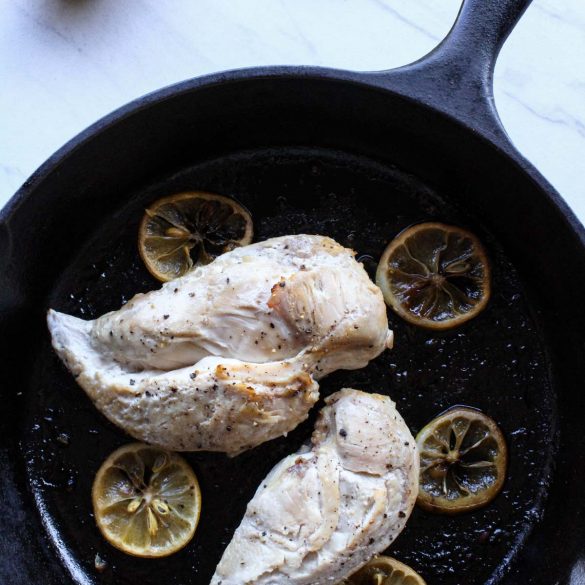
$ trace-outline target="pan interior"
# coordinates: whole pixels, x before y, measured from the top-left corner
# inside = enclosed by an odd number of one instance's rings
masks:
[[[403,533],[391,548],[389,553],[418,570],[428,582],[447,585],[497,583],[542,511],[554,453],[556,428],[554,394],[538,320],[538,312],[511,261],[479,219],[463,212],[446,193],[437,193],[408,174],[369,159],[324,149],[282,148],[240,152],[191,166],[133,193],[107,221],[96,228],[50,293],[46,306],[89,319],[115,309],[136,294],[159,286],[143,267],[136,246],[138,224],[145,207],[155,199],[184,190],[201,189],[233,196],[252,212],[256,241],[291,233],[325,234],[354,249],[372,277],[384,246],[401,230],[416,222],[433,219],[465,226],[475,232],[486,246],[493,266],[493,296],[486,311],[468,324],[448,332],[431,332],[408,325],[389,311],[390,326],[395,330],[395,349],[386,352],[361,371],[335,373],[321,382],[322,397],[345,386],[391,395],[414,434],[440,412],[457,403],[479,408],[495,419],[504,431],[510,454],[509,474],[502,493],[490,506],[471,514],[453,518],[432,515],[416,509]],[[100,535],[92,517],[90,490],[97,468],[115,448],[132,440],[102,417],[52,352],[47,334],[32,373],[22,444],[29,481],[44,523],[60,555],[78,583],[129,584],[207,584],[222,553],[260,481],[281,458],[297,449],[310,435],[319,403],[308,420],[286,437],[265,444],[234,459],[211,453],[185,454],[200,480],[203,502],[201,521],[193,541],[175,556],[155,561],[129,557],[109,546]],[[105,561],[105,570],[95,570],[96,554]]]

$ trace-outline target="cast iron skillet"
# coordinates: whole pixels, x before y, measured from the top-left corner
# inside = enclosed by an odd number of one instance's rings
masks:
[[[360,73],[312,68],[266,68],[220,74],[185,82],[140,99],[98,122],[59,151],[28,180],[0,215],[1,268],[0,327],[2,342],[0,485],[0,582],[14,584],[114,583],[119,584],[206,583],[258,483],[274,463],[309,437],[314,417],[284,439],[271,442],[232,460],[216,454],[188,454],[203,486],[204,510],[196,537],[184,551],[164,561],[131,559],[109,547],[100,537],[91,517],[90,488],[94,473],[108,453],[130,439],[100,416],[51,351],[43,315],[49,306],[89,318],[118,306],[135,293],[157,286],[138,260],[135,243],[137,224],[145,204],[160,196],[191,187],[233,195],[252,210],[258,239],[286,233],[323,232],[354,248],[371,271],[388,240],[409,224],[430,218],[468,226],[487,244],[494,268],[494,296],[487,311],[464,327],[441,335],[418,330],[390,315],[397,346],[359,372],[338,372],[323,382],[323,396],[345,385],[391,394],[414,432],[443,409],[458,402],[482,408],[496,419],[506,434],[512,456],[505,491],[485,510],[458,518],[443,518],[416,511],[391,553],[418,569],[431,584],[575,584],[585,582],[585,468],[584,411],[585,232],[551,186],[513,149],[494,108],[491,83],[495,56],[530,0],[466,0],[451,34],[434,52],[412,65],[388,72]],[[108,565],[101,574],[93,566],[97,552]]]

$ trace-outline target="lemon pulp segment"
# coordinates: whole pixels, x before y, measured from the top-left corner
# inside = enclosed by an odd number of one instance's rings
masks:
[[[454,514],[474,510],[487,504],[498,494],[504,483],[507,465],[507,449],[504,437],[497,425],[491,418],[479,411],[468,407],[456,407],[447,411],[432,421],[421,430],[416,439],[421,458],[418,504],[427,510],[439,513]]]
[[[341,585],[426,585],[425,581],[410,567],[391,557],[385,556],[376,556],[359,570],[344,581]]]
[[[147,268],[154,277],[162,281],[168,281],[183,275],[195,266],[209,263],[219,255],[240,246],[251,243],[253,236],[253,226],[250,214],[245,208],[232,199],[216,194],[195,191],[176,194],[156,201],[146,209],[140,226],[138,244],[140,254]]]
[[[94,481],[92,492],[92,498],[96,523],[106,540],[115,547],[131,555],[143,557],[162,557],[173,553],[185,546],[192,538],[199,520],[201,505],[201,497],[197,478],[188,463],[179,455],[140,443],[134,443],[122,447],[110,455],[100,468]]]
[[[375,281],[381,289],[387,304],[401,317],[410,323],[432,329],[449,329],[474,317],[484,309],[489,299],[491,290],[489,261],[481,243],[474,235],[464,229],[435,222],[429,222],[416,225],[403,231],[387,247],[378,265]]]

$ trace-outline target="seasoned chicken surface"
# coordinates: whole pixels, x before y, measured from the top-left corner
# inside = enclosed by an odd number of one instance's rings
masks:
[[[326,399],[327,405],[321,412],[312,437],[312,446],[286,458],[277,465],[260,485],[221,560],[210,585],[335,585],[365,564],[373,555],[385,550],[403,529],[415,503],[418,491],[419,459],[415,441],[389,397],[344,388]]]
[[[55,350],[102,413],[135,438],[172,450],[213,450],[235,454],[290,431],[303,421],[318,398],[318,379],[337,369],[360,369],[392,343],[382,295],[351,252],[328,237],[301,235],[275,238],[228,252],[210,263],[147,294],[139,294],[120,309],[90,322],[50,310],[47,319]]]

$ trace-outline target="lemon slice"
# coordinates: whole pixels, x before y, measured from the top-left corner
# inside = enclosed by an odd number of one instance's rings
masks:
[[[475,235],[461,228],[434,222],[417,224],[403,231],[387,246],[377,267],[376,282],[382,291],[387,304],[401,317],[410,323],[432,329],[447,329],[458,325],[478,315],[487,305],[491,290],[489,261],[482,245]]]
[[[140,226],[138,246],[140,254],[149,272],[156,278],[164,282],[181,276],[195,266],[208,263],[218,256],[237,247],[251,243],[253,236],[253,226],[250,214],[244,207],[228,197],[204,192],[184,192],[155,201],[146,211]]]
[[[497,425],[491,418],[479,411],[468,407],[454,407],[427,424],[419,433],[416,439],[421,459],[418,504],[429,511],[448,514],[456,514],[473,510],[486,505],[499,493],[504,483],[507,465],[507,449],[504,437]]]
[[[376,556],[363,567],[339,585],[426,585],[425,581],[413,569],[393,558],[385,556]]]
[[[93,484],[92,497],[95,520],[104,538],[115,547],[131,555],[152,558],[168,556],[184,547],[193,536],[199,520],[201,505],[201,496],[197,478],[188,463],[179,455],[140,443],[134,443],[122,447],[111,454],[99,469]]]

